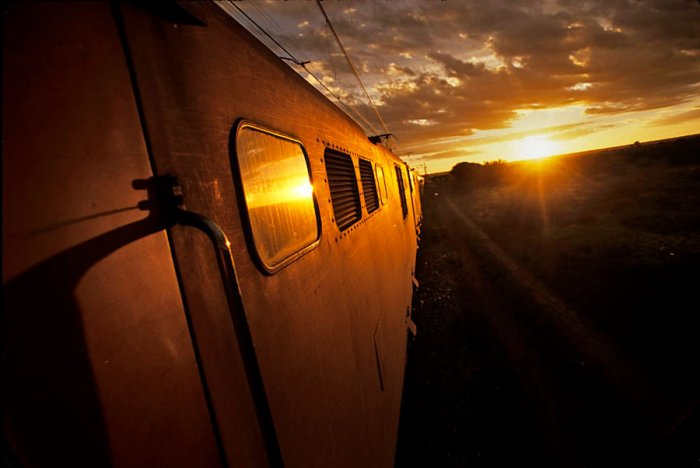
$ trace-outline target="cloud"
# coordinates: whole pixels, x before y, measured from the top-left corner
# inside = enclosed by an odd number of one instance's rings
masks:
[[[413,164],[444,159],[466,159],[480,153],[477,151],[462,149],[456,150],[452,149],[453,150],[436,151],[424,153],[416,155],[411,154],[403,157],[412,164]]]
[[[555,106],[583,105],[590,120],[644,110],[670,108],[697,98],[700,87],[700,7],[697,3],[678,0],[523,0],[515,3],[510,0],[429,2],[421,1],[369,2],[350,8],[343,2],[324,2],[324,7],[389,128],[407,146],[467,137],[481,130],[508,128],[522,109],[542,109]],[[265,2],[283,34],[277,35],[290,44],[333,85],[345,89],[346,100],[370,119],[372,114],[314,2]],[[570,131],[579,134],[598,127],[591,125]],[[673,117],[659,120],[673,122]]]
[[[482,63],[476,63],[464,62],[448,54],[436,52],[427,54],[427,57],[437,62],[442,65],[449,76],[456,77],[465,77],[483,74],[485,70],[485,65]]]
[[[675,115],[656,120],[657,121],[652,122],[652,125],[659,126],[663,126],[679,124],[684,123],[691,120],[700,119],[700,107],[692,110]]]

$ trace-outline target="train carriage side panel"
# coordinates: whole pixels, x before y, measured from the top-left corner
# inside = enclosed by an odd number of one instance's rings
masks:
[[[260,403],[250,381],[231,313],[246,313],[283,462],[290,466],[390,466],[393,462],[405,362],[406,320],[410,306],[416,245],[414,215],[403,216],[393,168],[404,164],[384,148],[370,144],[360,128],[212,3],[183,3],[192,15],[172,2],[143,2],[148,8],[125,4],[22,4],[9,7],[3,26],[3,103],[4,340],[3,396],[5,431],[28,466],[48,464],[62,458],[85,465],[166,466],[261,466],[273,460],[265,448]],[[243,118],[300,142],[307,157],[320,220],[319,242],[292,262],[271,274],[260,266],[245,218],[247,209],[238,175],[238,125]],[[172,174],[181,182],[186,208],[218,223],[230,240],[239,276],[225,285],[208,236],[190,227],[175,226],[166,237],[153,194],[158,174]],[[334,202],[324,159],[328,151],[346,155],[351,162],[360,202],[360,220],[341,230],[334,222]],[[389,196],[370,214],[360,159],[383,166]],[[241,289],[244,310],[232,310],[225,289]]]
[[[124,21],[157,172],[175,174],[181,182],[186,209],[201,213],[219,224],[231,240],[243,301],[284,461],[288,466],[388,466],[393,463],[405,357],[405,320],[411,297],[411,276],[416,249],[415,227],[410,219],[402,219],[398,195],[371,215],[363,208],[361,220],[342,232],[333,223],[333,207],[324,160],[327,149],[350,155],[359,178],[358,159],[363,157],[383,164],[387,173],[399,160],[368,142],[361,129],[214,4],[195,2],[186,4],[187,9],[207,26],[176,24],[135,6],[124,6]],[[299,140],[306,152],[321,222],[320,242],[315,248],[272,275],[262,270],[251,250],[250,234],[239,210],[246,210],[237,181],[236,125],[243,118]],[[192,271],[211,261],[202,256],[207,247],[188,230],[176,228],[172,231],[176,260],[186,284]],[[215,266],[197,276],[198,282],[185,285],[187,304],[194,310],[204,307],[198,298],[214,295],[206,279],[217,275]]]

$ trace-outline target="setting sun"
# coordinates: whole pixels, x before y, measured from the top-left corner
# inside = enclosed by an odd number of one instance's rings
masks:
[[[514,146],[516,159],[538,159],[559,154],[562,150],[560,145],[550,140],[546,137],[541,135],[534,135],[515,141]]]

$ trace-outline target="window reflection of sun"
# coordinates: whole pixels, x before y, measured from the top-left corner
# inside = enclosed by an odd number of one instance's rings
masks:
[[[258,191],[251,191],[246,194],[246,204],[251,208],[303,201],[312,203],[313,187],[306,177],[284,180],[278,180],[271,186],[263,186],[257,187]]]
[[[311,197],[313,192],[313,186],[307,181],[302,181],[302,182],[294,186],[291,190],[290,198],[298,198],[303,199]]]
[[[559,143],[553,141],[542,135],[533,135],[514,142],[515,150],[515,159],[528,160],[544,158],[561,153],[562,149]]]

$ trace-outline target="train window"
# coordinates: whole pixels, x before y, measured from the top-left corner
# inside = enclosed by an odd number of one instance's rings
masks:
[[[369,160],[359,159],[359,168],[364,197],[367,211],[369,213],[376,211],[379,207],[379,201],[372,163]]]
[[[376,178],[382,204],[386,204],[388,201],[388,195],[385,177],[383,167],[377,163],[376,168]]]
[[[249,123],[244,123],[239,126],[236,137],[236,150],[241,183],[247,208],[248,218],[257,255],[267,271],[271,272],[287,264],[317,244],[319,239],[318,209],[314,197],[307,157],[301,143],[294,139]]]
[[[403,217],[405,219],[408,213],[408,209],[406,197],[404,181],[403,178],[401,168],[395,165],[395,170],[399,192],[401,202]]]
[[[350,156],[330,149],[327,149],[324,155],[325,164],[326,168],[336,224],[341,231],[352,225],[361,218],[361,208],[358,188],[354,165]]]

